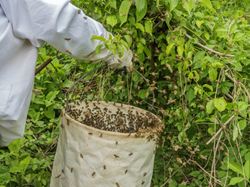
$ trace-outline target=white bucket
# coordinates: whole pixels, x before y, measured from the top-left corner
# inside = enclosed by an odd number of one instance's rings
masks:
[[[61,119],[59,140],[55,157],[50,187],[140,187],[138,186],[150,187],[153,171],[156,143],[154,140],[147,138],[148,131],[143,134],[110,132],[91,127],[83,124],[73,119],[63,110]],[[131,110],[131,106],[118,104],[114,105],[113,103],[100,101],[102,102],[90,102],[87,104],[89,108],[94,108],[93,103],[97,104],[102,109],[107,108],[113,113],[117,112],[117,108],[126,113]],[[82,111],[86,110],[86,103],[82,103],[78,105],[75,105],[76,109],[81,109]],[[146,113],[147,111],[134,107],[133,112],[137,112]],[[160,132],[163,125],[152,130],[155,132]],[[77,117],[79,121],[85,117],[81,115]]]

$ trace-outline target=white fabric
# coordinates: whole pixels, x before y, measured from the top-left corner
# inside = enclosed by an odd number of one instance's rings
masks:
[[[90,41],[92,35],[104,36],[108,35],[102,25],[84,14],[82,11],[78,14],[79,9],[71,4],[69,0],[0,0],[0,138],[1,136],[0,146],[6,146],[16,139],[22,137],[24,133],[25,123],[31,97],[34,79],[35,66],[38,52],[37,48],[42,46],[44,42],[47,42],[63,53],[70,55],[72,58],[88,60],[96,59],[105,59],[105,57],[110,56],[110,51],[106,50],[98,55],[94,55],[96,46],[103,42],[98,40]],[[70,38],[69,42],[64,38]]]
[[[63,109],[61,120],[60,134],[54,162],[50,186],[53,187],[131,187],[150,187],[153,172],[156,143],[153,140],[149,141],[145,138],[136,138],[135,134],[121,133],[104,131],[79,123],[68,116]],[[99,106],[96,101],[95,104],[103,110],[105,107],[114,114],[116,114],[117,108],[112,103],[100,102]],[[126,114],[131,106],[123,105],[123,107],[118,106],[121,111]],[[75,105],[76,109],[82,110],[82,107],[85,107],[83,111],[87,111],[85,103],[81,103],[79,106]],[[137,111],[140,113],[146,113],[144,110],[134,107],[133,114]],[[94,109],[93,102],[89,102],[89,108]],[[79,119],[84,118],[84,116],[80,116]]]

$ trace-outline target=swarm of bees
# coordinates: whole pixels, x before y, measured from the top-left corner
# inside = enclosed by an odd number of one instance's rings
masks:
[[[140,138],[147,138],[148,141],[153,140],[157,142],[158,138],[163,130],[164,125],[158,117],[151,113],[147,111],[130,106],[126,106],[122,104],[100,101],[86,101],[82,103],[76,102],[71,104],[71,108],[67,113],[70,117],[81,123],[101,130],[114,132],[125,133],[135,133],[135,137]],[[115,143],[118,145],[118,142]]]

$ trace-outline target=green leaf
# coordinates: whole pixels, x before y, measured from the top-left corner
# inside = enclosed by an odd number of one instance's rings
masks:
[[[224,98],[215,98],[214,100],[214,104],[217,109],[221,112],[225,110],[227,105],[227,103]]]
[[[201,51],[197,52],[193,59],[193,62],[204,60],[203,59],[205,55],[205,52],[204,51]]]
[[[172,48],[175,44],[176,43],[171,43],[167,46],[166,53],[167,55],[171,53],[170,52]]]
[[[184,1],[183,7],[188,13],[189,15],[194,6],[193,1],[194,0],[187,0],[189,1]]]
[[[196,25],[200,28],[203,23],[204,23],[204,20],[199,21],[198,19],[196,22]]]
[[[227,94],[229,93],[229,88],[225,86],[223,86],[222,89],[222,93]]]
[[[233,34],[237,29],[237,24],[235,23],[233,24],[232,25],[230,30],[230,34]]]
[[[237,126],[235,125],[233,129],[233,141],[235,141],[236,140],[238,136],[238,131],[239,133]]]
[[[249,180],[250,178],[250,161],[248,160],[247,160],[244,166],[245,177],[246,176]]]
[[[66,87],[70,88],[69,87],[73,85],[73,81],[71,81],[68,79],[67,79],[63,82],[62,87],[62,88]]]
[[[183,56],[183,54],[184,50],[182,45],[178,45],[177,49],[178,55],[180,56],[180,60]]]
[[[132,3],[130,1],[126,0],[124,0],[121,4],[120,9],[119,7],[119,12],[121,23],[121,25],[120,26],[127,21],[128,13]]]
[[[194,90],[191,88],[187,93],[186,95],[188,100],[189,100],[190,103],[195,97],[196,97],[194,93]]]
[[[91,39],[92,40],[100,40],[104,42],[106,42],[106,39],[105,38],[101,36],[93,35]]]
[[[146,20],[145,23],[145,31],[151,35],[152,37],[152,32],[153,24],[151,20]]]
[[[202,86],[205,87],[211,90],[212,91],[213,91],[213,87],[211,85],[205,84]]]
[[[239,124],[240,130],[244,130],[246,126],[247,121],[245,119],[240,121],[239,120]]]
[[[209,68],[209,77],[212,81],[216,80],[217,76],[218,73],[216,68],[210,67]]]
[[[116,5],[116,0],[109,0],[109,3],[112,8],[116,9],[117,8]]]
[[[204,6],[210,9],[210,10],[214,10],[213,6],[212,5],[210,0],[200,0],[200,3]]]
[[[144,45],[144,52],[145,52],[147,56],[151,58],[151,52],[146,45],[145,47]]]
[[[20,148],[24,145],[24,141],[23,138],[24,137],[20,138],[12,142],[8,147],[8,148],[10,151],[11,152],[19,152]]]
[[[140,12],[141,11],[144,9],[146,2],[145,0],[136,0],[136,11]]]
[[[107,19],[107,24],[111,25],[113,28],[117,23],[117,19],[115,15],[110,15],[112,16],[108,16]]]
[[[138,94],[138,95],[141,99],[145,99],[146,97],[147,90],[140,90]]]
[[[214,107],[214,102],[215,101],[211,100],[207,103],[206,108],[208,114],[212,113],[212,110],[213,112],[215,105]]]
[[[29,156],[27,157],[23,160],[22,160],[20,164],[20,168],[24,174],[25,170],[26,172],[27,167],[31,160],[31,157]]]
[[[241,101],[240,100],[237,104],[238,108],[238,110],[243,111],[247,109],[249,105],[245,102]]]
[[[141,21],[143,19],[147,12],[147,1],[145,1],[144,4],[144,8],[141,10],[140,11],[136,10],[136,12],[137,22]]]
[[[101,53],[100,52],[100,49],[104,46],[101,44],[99,45],[95,48],[96,55],[97,54]]]
[[[197,177],[201,174],[200,173],[199,171],[192,171],[189,175],[194,176],[192,177]]]
[[[169,4],[170,2],[170,12],[175,9],[175,8],[178,4],[178,0],[170,0]]]
[[[139,29],[143,32],[144,32],[144,28],[142,24],[140,23],[135,23],[134,26],[138,29]]]
[[[120,59],[124,54],[124,46],[122,44],[118,44],[117,46],[117,50],[120,51],[119,56]]]
[[[243,172],[242,165],[236,162],[229,162],[229,168],[235,172],[241,174],[243,177]]]
[[[46,100],[49,101],[53,101],[56,97],[59,92],[60,91],[56,91],[52,92],[48,92],[50,93],[46,96]]]
[[[116,52],[116,48],[115,44],[111,43],[107,44],[106,45],[107,49],[109,49],[115,56]]]
[[[243,177],[235,177],[230,180],[230,184],[228,185],[234,185],[238,184],[242,179],[243,181]]]

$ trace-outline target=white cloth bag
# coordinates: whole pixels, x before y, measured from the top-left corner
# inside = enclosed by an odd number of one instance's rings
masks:
[[[150,187],[153,171],[155,152],[156,144],[154,140],[149,141],[145,138],[136,138],[134,132],[128,137],[129,133],[120,133],[100,130],[83,124],[73,119],[63,110],[61,120],[59,140],[55,157],[50,187],[123,187],[140,187],[138,186]],[[99,105],[102,109],[105,107],[115,113],[118,106],[114,106],[113,103],[107,103],[101,101]],[[122,112],[127,112],[130,106],[124,104],[123,107],[119,107]],[[144,110],[134,107],[133,111],[146,112]],[[82,108],[86,103],[81,103],[77,108]],[[89,108],[94,107],[90,103]]]

